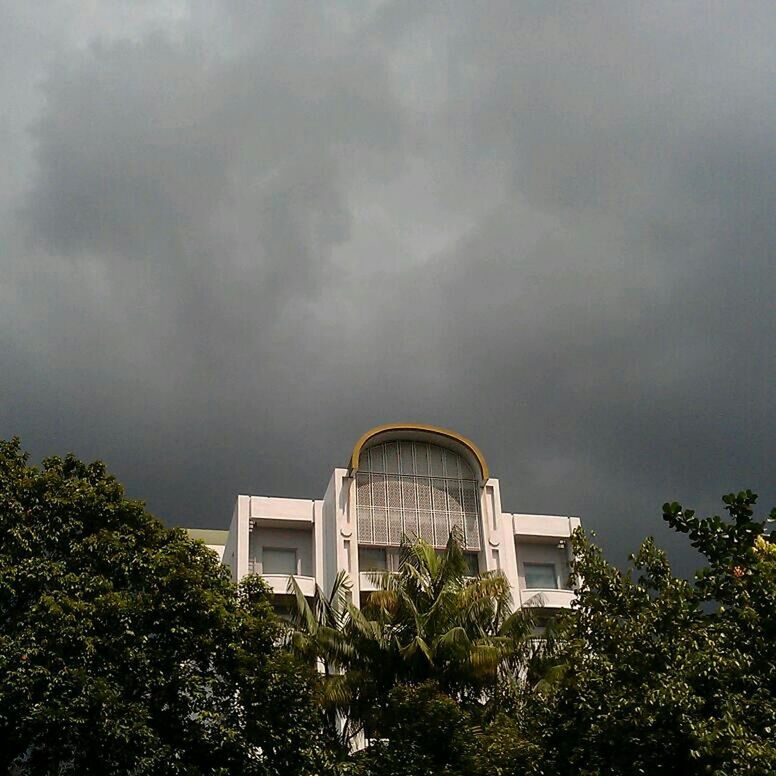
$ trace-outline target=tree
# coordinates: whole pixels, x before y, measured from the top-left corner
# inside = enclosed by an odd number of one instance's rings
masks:
[[[433,681],[416,684],[397,684],[389,691],[382,718],[381,738],[354,757],[359,773],[369,776],[392,776],[399,773],[408,776],[423,776],[433,774],[476,776],[479,749],[477,736],[469,714]]]
[[[539,747],[526,740],[523,729],[514,717],[499,713],[493,719],[485,720],[473,709],[465,707],[446,693],[433,680],[417,684],[399,683],[389,693],[382,720],[381,738],[353,758],[357,774],[365,776],[392,776],[399,773],[409,776],[426,776],[430,774],[444,774],[448,776],[526,776],[540,754]]]
[[[557,644],[555,682],[543,682],[544,695],[534,699],[531,714],[545,748],[540,773],[565,774],[771,774],[776,772],[776,548],[767,533],[767,521],[753,519],[756,494],[747,491],[723,497],[729,520],[715,516],[701,519],[675,502],[664,506],[664,520],[686,536],[707,562],[691,582],[673,576],[666,557],[649,538],[632,559],[634,568],[624,573],[611,566],[581,531],[575,538],[575,580],[579,588],[574,611],[562,626]]]
[[[316,583],[311,606],[293,575],[289,580],[288,591],[294,596],[295,606],[291,611],[292,627],[285,632],[286,640],[295,654],[309,666],[319,668],[322,673],[321,691],[319,695],[330,736],[337,739],[341,747],[348,748],[349,728],[338,723],[339,708],[331,693],[331,682],[347,646],[344,636],[344,628],[349,616],[348,611],[350,599],[351,583],[345,571],[339,571],[328,596]]]
[[[233,774],[305,773],[327,757],[320,715],[314,703],[316,675],[277,646],[282,631],[268,600],[266,588],[252,579],[238,592],[214,554],[201,543],[190,541],[182,530],[168,530],[137,502],[126,499],[121,487],[100,462],[85,464],[71,455],[46,459],[41,468],[31,466],[17,439],[0,443],[0,772],[32,773]]]
[[[413,686],[430,682],[452,702],[485,719],[498,695],[520,686],[521,672],[533,647],[531,620],[525,612],[511,612],[509,583],[500,572],[470,577],[459,539],[452,534],[442,554],[423,541],[404,541],[400,550],[400,564],[397,574],[377,573],[372,576],[380,588],[371,594],[363,610],[349,603],[341,580],[328,600],[319,590],[312,609],[297,589],[296,635],[292,639],[298,650],[309,657],[312,653],[325,664],[328,675],[324,688],[326,703],[344,719],[346,735],[359,732],[365,725],[372,734],[382,733],[391,715],[392,694],[398,686]]]

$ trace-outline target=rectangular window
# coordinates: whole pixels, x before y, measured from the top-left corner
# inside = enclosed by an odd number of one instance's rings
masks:
[[[558,589],[558,583],[557,576],[554,564],[524,563],[525,581],[525,585],[527,589]]]
[[[479,563],[478,554],[474,553],[465,553],[464,555],[467,565],[467,574],[470,576],[479,576]]]
[[[297,570],[296,549],[272,548],[264,547],[262,551],[262,574],[278,574],[293,575],[297,574]]]
[[[359,568],[361,572],[378,571],[384,571],[388,570],[387,559],[387,554],[385,548],[377,548],[363,547],[359,549]]]

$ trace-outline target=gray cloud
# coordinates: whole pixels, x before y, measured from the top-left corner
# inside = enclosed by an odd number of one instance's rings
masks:
[[[660,526],[659,505],[675,496],[709,509],[727,489],[752,486],[776,504],[773,478],[776,293],[776,104],[772,90],[776,17],[772,4],[373,3],[226,3],[217,11],[200,3],[129,4],[116,0],[90,16],[75,3],[56,3],[48,14],[27,4],[7,3],[2,93],[11,110],[0,122],[3,162],[12,172],[0,194],[0,359],[0,434],[20,433],[36,455],[68,449],[107,460],[131,491],[171,523],[224,526],[236,492],[320,497],[329,473],[364,429],[385,420],[418,419],[458,428],[479,442],[502,484],[506,509],[580,514],[617,560],[648,532],[677,547]]]

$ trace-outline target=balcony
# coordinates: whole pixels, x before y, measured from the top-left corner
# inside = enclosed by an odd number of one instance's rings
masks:
[[[382,573],[380,572],[361,572],[359,575],[359,585],[361,593],[368,593],[376,590],[380,587],[371,577],[373,573]]]
[[[534,539],[546,541],[553,539],[562,540],[570,538],[574,530],[579,526],[580,522],[578,518],[574,517],[530,514],[512,514],[514,536],[528,540]]]
[[[250,499],[250,520],[261,527],[292,528],[311,527],[314,521],[315,502],[303,499],[276,498],[253,496]]]
[[[289,585],[292,575],[288,574],[261,574],[262,578],[276,595],[288,595]],[[305,597],[312,597],[315,592],[315,579],[311,576],[293,575],[298,585]]]
[[[575,596],[575,591],[568,589],[522,589],[521,593],[523,606],[530,607],[539,607],[549,609],[563,609],[570,608]]]
[[[286,595],[289,581],[292,576],[296,578],[299,585],[306,595],[312,595],[315,587],[315,570],[311,524],[305,526],[287,525],[282,527],[268,526],[258,520],[253,524],[249,542],[248,571],[262,576],[276,594]]]

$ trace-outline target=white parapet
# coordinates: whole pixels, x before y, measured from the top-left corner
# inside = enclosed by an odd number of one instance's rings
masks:
[[[575,596],[575,591],[567,589],[548,589],[546,590],[524,590],[522,594],[523,598],[522,603],[524,607],[541,607],[549,609],[561,609],[570,608]]]
[[[369,572],[360,572],[359,577],[360,583],[359,587],[361,592],[371,592],[379,589],[380,585],[376,584]]]
[[[314,501],[306,499],[278,498],[259,496],[250,496],[250,520],[267,520],[280,523],[286,522],[297,523],[314,523],[315,505]]]
[[[511,515],[513,523],[513,532],[516,537],[534,537],[544,540],[553,538],[560,539],[569,539],[574,531],[581,523],[578,517],[548,515],[522,514],[515,513]]]
[[[288,593],[291,576],[284,574],[264,574],[261,578],[265,581],[275,594],[279,594],[283,595]],[[307,576],[295,575],[294,577],[303,594],[307,597],[312,597],[315,592],[315,579],[311,576]]]

